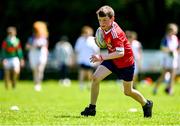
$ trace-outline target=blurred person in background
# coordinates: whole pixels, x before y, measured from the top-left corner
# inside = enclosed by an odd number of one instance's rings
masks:
[[[20,68],[24,66],[23,52],[22,49],[21,44],[19,38],[15,35],[17,35],[17,32],[16,27],[12,26],[11,26],[7,28],[7,36],[2,43],[1,52],[2,50],[2,62],[4,70],[4,76],[5,84],[5,88],[8,89],[11,83],[11,85],[14,90],[16,86],[16,82],[20,73]]]
[[[177,72],[176,75],[177,73],[176,78],[177,82],[180,82],[180,40],[179,40],[178,53],[178,65]]]
[[[70,67],[71,69],[74,65],[75,60],[74,57],[74,51],[72,46],[68,39],[68,37],[64,35],[64,36],[61,37],[59,42],[56,43],[54,51],[55,56],[60,72],[60,80],[59,82],[66,86],[69,86],[71,83],[71,81],[69,77]]]
[[[28,54],[30,66],[32,70],[33,74],[33,78],[35,85],[35,87],[34,87],[36,91],[41,91],[41,85],[43,78],[45,67],[47,62],[48,54],[48,35],[49,35],[46,23],[42,21],[35,21],[33,25],[33,34],[28,40],[27,45],[26,43],[26,48],[29,52],[29,54]]]
[[[75,51],[77,63],[79,67],[79,81],[80,89],[83,90],[86,85],[88,89],[90,85],[88,84],[85,85],[85,81],[87,80],[89,84],[96,64],[90,62],[89,58],[90,58],[92,54],[98,54],[100,50],[98,46],[96,45],[95,40],[93,36],[94,32],[92,28],[89,26],[83,26],[81,30],[81,34],[78,38],[75,44]]]
[[[174,89],[173,87],[176,75],[176,71],[178,66],[178,45],[179,47],[178,37],[176,36],[178,32],[178,28],[177,24],[173,23],[169,23],[166,28],[166,32],[164,37],[163,38],[161,42],[161,51],[162,51],[164,56],[163,58],[163,62],[162,66],[163,66],[162,72],[159,78],[158,79],[153,91],[153,94],[157,94],[157,91],[159,86],[165,78],[165,75],[170,74],[170,78],[166,87],[165,90],[166,93],[172,95],[174,91]]]
[[[137,33],[134,31],[130,31],[128,30],[125,32],[128,39],[130,43],[132,48],[135,61],[135,68],[133,80],[133,87],[136,88],[136,85],[139,81],[139,73],[142,67],[142,53],[143,51],[141,41],[140,43],[137,39]]]

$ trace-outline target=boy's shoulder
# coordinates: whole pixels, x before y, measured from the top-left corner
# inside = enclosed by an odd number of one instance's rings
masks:
[[[115,22],[113,22],[113,26],[111,31],[112,37],[113,35],[113,38],[125,37],[126,36],[124,32],[119,25]]]

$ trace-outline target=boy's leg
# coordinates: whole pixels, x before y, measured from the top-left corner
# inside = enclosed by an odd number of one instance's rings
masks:
[[[138,91],[134,89],[133,88],[133,81],[123,81],[124,90],[124,94],[131,97],[137,101],[143,106],[147,103],[147,101],[142,94]]]
[[[4,69],[4,76],[5,84],[5,88],[8,89],[9,88],[10,76],[10,70]]]
[[[160,76],[155,84],[155,86],[153,90],[153,94],[156,95],[157,93],[158,88],[162,82],[164,78],[165,74],[167,71],[165,70],[163,70]]]
[[[38,67],[38,73],[39,83],[41,84],[43,80],[44,76],[44,72],[46,64],[40,64]]]
[[[133,88],[136,89],[137,87],[138,78],[138,74],[136,74],[138,73],[134,74],[133,81]]]
[[[45,64],[40,64],[36,67],[35,74],[35,79],[36,77],[35,82],[36,80],[35,85],[36,83],[35,87],[36,92],[37,91],[41,91],[42,88],[41,85],[44,75],[44,72]]]
[[[170,80],[165,90],[166,93],[170,95],[172,95],[174,91],[173,87],[176,75],[176,70],[174,69],[173,68],[170,72],[171,76]]]
[[[38,67],[34,68],[36,69],[32,69],[33,71],[33,78],[35,85],[34,87],[35,91],[41,91],[41,87],[39,79]]]
[[[92,78],[91,93],[91,103],[92,105],[96,105],[97,100],[99,93],[99,85],[100,81],[104,79],[106,77],[112,73],[111,71],[104,66],[102,65],[100,65],[95,72]]]
[[[12,88],[15,89],[16,87],[16,83],[19,73],[15,72],[17,71],[12,70]]]
[[[90,90],[91,86],[91,81],[93,73],[93,71],[94,70],[90,69],[88,70],[87,71],[87,89]]]
[[[20,65],[18,61],[17,65],[14,65],[14,67],[11,71],[12,73],[12,88],[15,89],[16,87],[16,82],[19,76],[20,70]],[[18,64],[19,64],[19,65],[18,66]]]
[[[96,106],[97,99],[99,94],[99,82],[109,75],[109,74],[113,73],[111,71],[104,66],[102,65],[98,66],[98,67],[93,75],[91,89],[91,99],[89,107],[86,107],[84,111],[81,112],[81,115],[87,116],[91,115],[89,116],[95,116],[96,112],[95,108]]]
[[[152,101],[146,100],[142,94],[138,91],[132,88],[133,86],[133,82],[131,81],[123,81],[124,90],[124,94],[131,97],[137,101],[142,105],[144,113],[144,117],[151,117],[152,115],[152,109],[153,105]]]
[[[80,67],[79,73],[79,77],[78,75],[79,82],[80,90],[83,90],[85,86],[84,87],[84,82],[85,78],[84,80],[85,76],[85,70],[81,68]]]

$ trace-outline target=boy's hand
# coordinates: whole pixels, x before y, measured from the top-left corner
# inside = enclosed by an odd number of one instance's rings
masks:
[[[20,66],[23,67],[25,66],[25,63],[24,59],[21,59],[20,62]]]
[[[97,55],[92,55],[90,59],[90,62],[94,63],[97,62],[102,62],[103,60],[101,55],[99,55],[95,54]]]

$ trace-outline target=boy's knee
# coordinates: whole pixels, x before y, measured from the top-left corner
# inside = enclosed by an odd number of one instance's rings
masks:
[[[131,96],[132,92],[130,91],[124,91],[124,94],[127,96]]]
[[[92,81],[95,83],[99,83],[99,78],[98,77],[93,75],[92,77]]]

